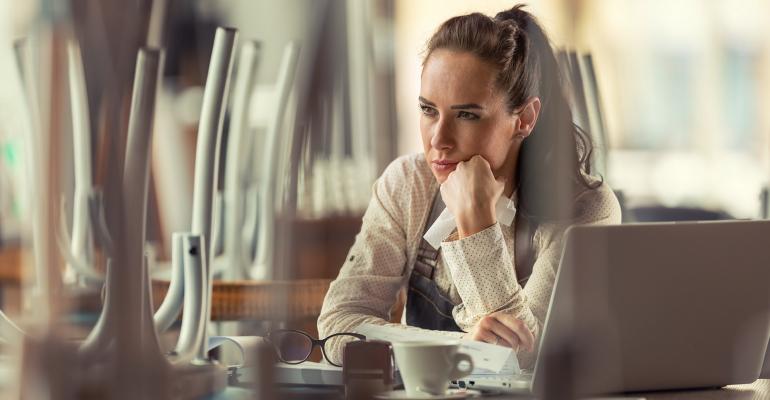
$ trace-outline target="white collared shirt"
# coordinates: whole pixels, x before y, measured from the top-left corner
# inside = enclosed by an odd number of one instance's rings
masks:
[[[408,286],[410,274],[438,184],[422,154],[415,154],[401,157],[392,162],[374,185],[372,198],[363,219],[362,227],[335,281],[331,284],[318,320],[319,336],[323,337],[339,332],[349,332],[362,323],[387,324],[399,291]],[[538,226],[533,238],[535,257],[532,275],[524,288],[519,285],[514,266],[514,224],[503,226],[497,223],[482,231],[459,240],[451,237],[442,242],[434,278],[441,293],[456,305],[452,313],[457,325],[467,333],[481,317],[496,311],[505,310],[524,322],[538,340],[545,319],[563,246],[562,237],[567,227],[573,224],[620,224],[620,207],[614,194],[605,183],[595,190],[586,190],[576,196],[577,219],[568,223],[545,223]],[[343,342],[329,343],[328,354],[334,360],[341,360]],[[532,368],[536,354],[519,353],[519,363],[524,368]],[[462,333],[448,332],[446,334],[458,337]],[[395,323],[405,329],[419,329]]]

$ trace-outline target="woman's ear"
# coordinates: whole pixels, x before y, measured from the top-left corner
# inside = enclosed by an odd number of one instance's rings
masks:
[[[541,107],[541,103],[539,97],[532,97],[525,103],[518,113],[518,120],[516,126],[515,138],[522,140],[530,135],[537,121]]]

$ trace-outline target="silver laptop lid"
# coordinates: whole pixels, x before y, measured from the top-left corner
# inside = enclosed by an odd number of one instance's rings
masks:
[[[760,378],[765,379],[770,379],[770,340],[768,343],[768,347],[765,354],[765,358],[763,364],[762,371],[760,374]]]
[[[557,387],[583,394],[707,387],[753,382],[759,376],[770,335],[770,221],[729,221],[725,222],[676,223],[573,227],[569,230],[541,342],[533,387],[539,394]]]

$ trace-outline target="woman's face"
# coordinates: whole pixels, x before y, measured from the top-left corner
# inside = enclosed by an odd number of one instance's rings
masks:
[[[439,49],[432,52],[426,61],[422,72],[419,105],[421,112],[420,127],[425,156],[437,180],[442,184],[460,161],[465,161],[477,154],[488,160],[495,177],[504,177],[510,183],[515,167],[520,141],[517,135],[519,129],[518,116],[507,113],[505,98],[495,85],[498,68],[470,53]]]

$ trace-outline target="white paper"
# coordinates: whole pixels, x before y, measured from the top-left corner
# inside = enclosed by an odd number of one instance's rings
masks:
[[[256,360],[254,359],[257,354],[257,346],[264,340],[263,337],[255,336],[213,336],[209,338],[208,351],[218,347],[227,342],[234,344],[239,350],[241,354],[241,363],[230,366],[239,367],[254,365]]]
[[[514,351],[510,351],[510,355],[506,360],[501,369],[497,371],[489,369],[479,368],[474,368],[470,376],[473,377],[478,376],[499,375],[510,376],[522,374],[520,370],[517,357]]]
[[[327,364],[309,361],[298,364],[293,365],[282,363],[276,363],[275,369],[274,383],[278,384],[299,385],[343,386],[343,377],[342,368]],[[238,370],[237,379],[238,383],[242,385],[254,384],[258,381],[257,377],[260,372],[254,367],[243,367]]]
[[[646,400],[646,398],[644,397],[618,396],[616,397],[595,397],[585,398],[585,400]]]
[[[282,363],[276,364],[276,382],[283,384],[290,384],[331,385],[343,385],[343,369],[329,364],[307,361],[299,364],[293,365]]]
[[[509,374],[520,373],[517,357],[513,351],[509,348],[471,340],[459,339],[460,345],[459,350],[471,356],[474,364],[473,374],[492,373],[504,373]],[[356,332],[364,335],[369,339],[381,340],[391,342],[401,342],[435,340],[446,340],[451,338],[447,335],[437,332],[409,330],[391,326],[377,325],[366,323],[356,328]]]
[[[447,238],[456,227],[456,223],[454,217],[450,211],[446,207],[426,232],[423,237],[434,249],[438,249],[442,241]],[[505,226],[510,226],[513,222],[516,211],[513,201],[509,198],[501,196],[496,203],[496,218],[499,223]]]

